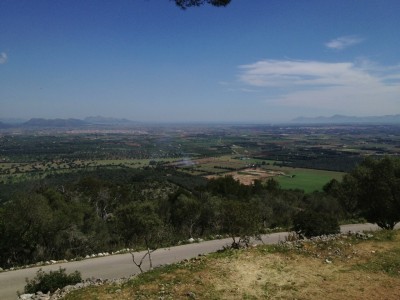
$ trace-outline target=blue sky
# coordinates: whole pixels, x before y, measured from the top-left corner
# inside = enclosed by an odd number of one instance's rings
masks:
[[[332,1],[310,0],[233,0],[225,9],[206,6],[181,10],[168,0],[47,0],[0,0],[0,118],[81,118],[98,115],[152,122],[284,122],[299,116],[330,116],[336,114],[363,116],[400,113],[400,0],[338,0]]]

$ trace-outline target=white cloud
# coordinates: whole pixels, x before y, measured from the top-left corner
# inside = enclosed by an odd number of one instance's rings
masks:
[[[374,82],[375,80],[371,75],[361,69],[357,68],[353,63],[348,62],[334,63],[330,63],[314,61],[294,61],[288,60],[284,61],[272,60],[264,60],[253,64],[240,66],[241,69],[245,71],[239,76],[241,81],[253,86],[287,87],[288,86],[315,86],[352,85],[359,83]]]
[[[342,36],[344,37],[339,37],[330,41],[325,44],[325,46],[331,49],[340,50],[342,50],[351,46],[353,46],[362,42],[364,39],[361,38],[356,36]]]
[[[263,92],[269,103],[283,108],[287,107],[315,110],[323,110],[340,113],[359,115],[372,114],[370,115],[400,113],[400,66],[384,67],[368,62],[363,61],[355,63],[351,62],[344,62],[334,63],[314,61],[268,60],[264,60],[252,64],[240,66],[241,71],[238,79],[247,86],[256,87]]]
[[[0,64],[2,64],[6,63],[8,58],[6,53],[5,52],[1,52],[0,55]]]

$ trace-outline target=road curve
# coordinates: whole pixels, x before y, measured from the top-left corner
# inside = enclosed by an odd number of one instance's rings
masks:
[[[53,270],[57,270],[61,267],[66,269],[68,273],[77,270],[81,272],[83,278],[88,278],[93,277],[105,279],[128,277],[139,272],[138,268],[133,264],[131,255],[129,254],[122,254],[83,260],[79,261],[64,263],[5,272],[0,273],[0,299],[5,300],[15,300],[17,297],[17,291],[23,292],[23,289],[26,283],[24,278],[33,278],[40,267],[46,272]],[[158,250],[152,253],[153,266],[158,266],[177,262],[203,254],[214,252],[231,243],[232,239],[228,239],[214,240],[172,247]],[[341,226],[341,232],[356,231],[361,231],[378,230],[378,225],[367,223],[365,224],[353,224]],[[288,232],[282,232],[263,235],[262,239],[265,244],[274,244],[286,238]],[[143,269],[148,270],[149,266],[146,259]],[[139,252],[136,257],[141,257],[145,252]]]

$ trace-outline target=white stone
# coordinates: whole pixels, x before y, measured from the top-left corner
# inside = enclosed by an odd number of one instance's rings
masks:
[[[19,299],[23,300],[27,300],[32,299],[32,297],[35,295],[33,294],[23,294],[19,296]]]

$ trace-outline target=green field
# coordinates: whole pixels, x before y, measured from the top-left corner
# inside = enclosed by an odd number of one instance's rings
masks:
[[[302,189],[307,193],[315,191],[321,191],[324,185],[332,179],[336,179],[340,181],[345,173],[338,172],[319,170],[308,169],[292,168],[278,168],[287,174],[289,176],[280,176],[276,177],[282,188],[287,189]]]

